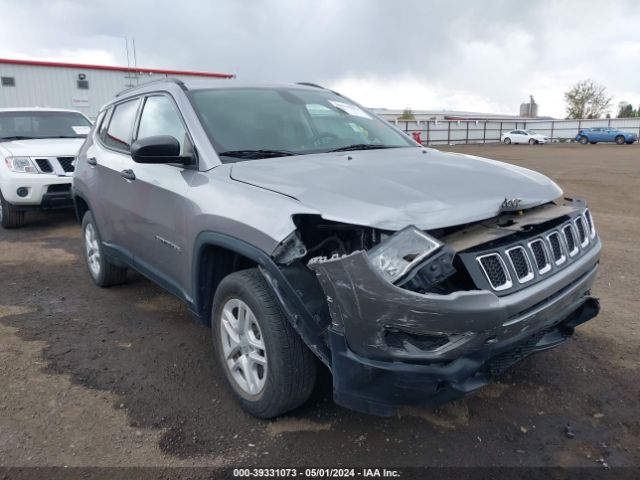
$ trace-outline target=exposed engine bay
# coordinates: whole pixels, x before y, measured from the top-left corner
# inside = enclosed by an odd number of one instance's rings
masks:
[[[366,251],[370,261],[389,262],[382,251],[386,243],[399,236],[405,236],[404,242],[397,242],[393,251],[397,250],[402,275],[384,275],[385,265],[378,269],[386,279],[397,286],[419,293],[447,294],[456,291],[474,290],[478,288],[464,266],[458,253],[484,245],[496,244],[513,235],[534,235],[536,231],[546,229],[563,220],[566,216],[582,207],[582,203],[568,199],[559,204],[553,202],[526,210],[506,212],[485,221],[424,232],[424,239],[417,229],[408,227],[398,232],[394,232],[363,226],[352,225],[326,220],[318,215],[296,215],[293,220],[298,229],[275,250],[274,257],[277,263],[288,265],[297,261],[309,266],[343,258],[355,252]],[[422,268],[428,255],[428,268]],[[395,254],[389,249],[388,255]]]

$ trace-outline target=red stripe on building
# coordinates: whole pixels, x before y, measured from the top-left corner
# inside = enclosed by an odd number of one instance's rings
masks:
[[[0,58],[0,64],[7,64],[65,68],[114,71],[138,73],[150,74],[177,75],[194,76],[216,78],[224,78],[228,79],[236,77],[232,74],[208,72],[171,70],[141,68],[131,68],[114,66],[81,64],[73,63],[56,62],[12,59],[4,59]]]

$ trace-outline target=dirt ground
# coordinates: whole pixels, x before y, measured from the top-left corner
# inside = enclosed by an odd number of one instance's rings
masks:
[[[9,466],[237,466],[266,465],[299,466],[378,465],[413,466],[603,466],[640,466],[640,319],[638,294],[640,290],[640,146],[564,145],[534,146],[456,146],[443,149],[499,159],[541,171],[558,182],[568,195],[588,198],[604,247],[601,268],[593,294],[601,299],[601,316],[579,328],[572,339],[557,349],[526,359],[480,393],[439,409],[411,408],[388,420],[345,411],[331,402],[330,376],[325,374],[309,403],[277,421],[259,421],[243,413],[224,386],[222,370],[214,363],[209,329],[197,323],[179,301],[139,275],[132,274],[127,285],[103,290],[92,285],[81,256],[79,229],[72,214],[34,215],[26,228],[10,231],[0,229],[0,465]]]

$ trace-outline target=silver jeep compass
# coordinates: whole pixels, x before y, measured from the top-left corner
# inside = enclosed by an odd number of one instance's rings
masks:
[[[554,182],[537,172],[491,160],[425,148],[366,109],[335,92],[313,85],[202,84],[163,80],[128,89],[104,107],[79,154],[72,191],[81,226],[88,269],[93,281],[102,288],[125,282],[128,268],[137,270],[183,300],[200,321],[211,326],[215,355],[232,391],[245,409],[262,419],[277,416],[304,403],[313,389],[317,370],[322,364],[332,372],[334,399],[340,405],[376,415],[392,415],[399,406],[416,404],[437,405],[476,391],[525,356],[560,345],[578,325],[598,315],[599,304],[590,294],[602,247],[585,200],[568,199]]]

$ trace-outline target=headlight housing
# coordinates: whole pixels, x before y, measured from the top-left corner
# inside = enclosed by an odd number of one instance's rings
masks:
[[[441,248],[444,244],[424,233],[412,225],[397,232],[390,237],[367,252],[368,258],[373,267],[389,282],[394,283],[406,276],[412,269]]]
[[[8,168],[12,171],[18,173],[39,173],[33,162],[29,157],[6,157],[5,162]]]

